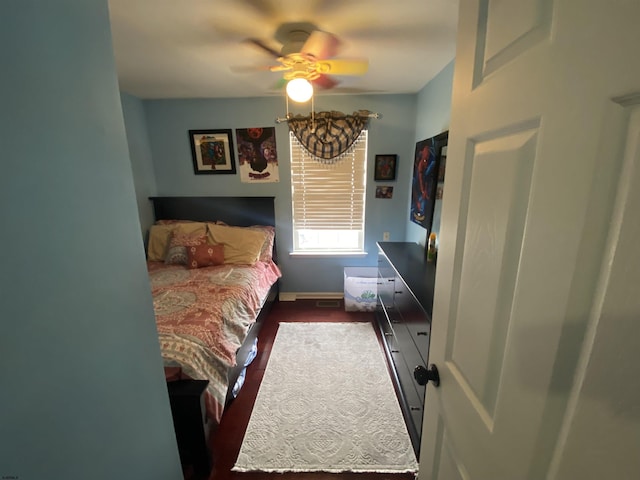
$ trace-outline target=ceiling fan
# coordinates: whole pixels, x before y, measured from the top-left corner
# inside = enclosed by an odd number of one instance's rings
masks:
[[[368,60],[360,58],[350,59],[334,58],[338,52],[341,41],[331,33],[320,30],[312,23],[287,23],[280,26],[276,32],[275,37],[282,45],[281,51],[275,50],[260,39],[252,38],[247,39],[248,42],[258,47],[276,59],[277,64],[260,68],[275,72],[282,72],[282,78],[277,87],[287,86],[288,90],[291,85],[299,80],[306,81],[315,87],[326,90],[334,87],[340,82],[332,76],[339,76],[343,75],[354,76],[364,75],[368,69]]]

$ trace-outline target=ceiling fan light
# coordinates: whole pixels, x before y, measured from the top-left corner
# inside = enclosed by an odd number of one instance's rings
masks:
[[[304,103],[311,99],[313,95],[313,87],[309,81],[303,78],[297,78],[288,82],[286,88],[286,92],[290,99],[296,102],[300,103]]]

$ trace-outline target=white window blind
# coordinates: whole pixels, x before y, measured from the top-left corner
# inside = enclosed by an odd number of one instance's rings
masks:
[[[366,185],[367,130],[363,130],[349,152],[333,163],[323,163],[313,158],[290,131],[294,252],[314,252],[319,253],[342,252],[362,252],[364,248],[364,220]]]

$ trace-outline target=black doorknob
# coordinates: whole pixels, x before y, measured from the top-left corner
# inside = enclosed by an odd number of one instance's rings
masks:
[[[437,368],[434,364],[430,364],[428,369],[421,365],[415,367],[414,372],[414,377],[419,385],[426,385],[430,380],[436,388],[440,383],[439,373]]]

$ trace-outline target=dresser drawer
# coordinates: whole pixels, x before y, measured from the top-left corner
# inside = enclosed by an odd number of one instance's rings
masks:
[[[407,326],[401,323],[392,325],[395,339],[399,348],[403,352],[407,365],[412,371],[416,366],[421,365],[426,366],[423,358],[415,343],[411,334],[407,328]]]
[[[379,253],[378,258],[378,298],[379,302],[387,306],[391,306],[393,303],[394,283],[395,279],[395,272],[388,260],[385,256]]]
[[[384,311],[377,313],[378,322],[385,346],[391,353],[391,350],[397,350],[397,342],[396,342],[393,330]]]
[[[377,285],[378,289],[378,303],[387,307],[393,307],[393,298],[395,287],[395,277],[384,277],[379,272]]]
[[[425,322],[428,317],[427,314],[407,286],[400,278],[397,278],[394,287],[394,303],[396,307],[402,314],[405,322],[410,323],[418,322],[417,323]]]
[[[394,331],[386,316],[382,313],[378,313],[378,322],[391,367],[397,380],[397,386],[400,396],[400,405],[404,415],[408,430],[413,442],[419,443],[420,430],[422,421],[424,394],[424,387],[418,386],[413,379],[413,374],[407,365],[407,362],[401,349],[398,344]],[[396,323],[396,327],[400,326]]]
[[[386,277],[391,277],[395,276],[395,271],[391,264],[385,255],[378,248],[378,259],[377,257],[378,265],[378,271],[381,276]]]
[[[421,393],[416,390],[412,370],[410,371],[408,366],[402,353],[398,351],[392,354],[395,369],[397,374],[404,403],[404,412],[409,432],[412,437],[420,437],[423,415],[424,387]]]
[[[408,369],[411,374],[411,380],[423,404],[424,398],[425,387],[418,384],[413,374],[414,371],[417,366],[422,366],[426,367],[426,363],[425,363],[421,353],[415,345],[412,336],[407,328],[403,323],[393,325],[394,337],[397,343],[398,349],[401,351]]]
[[[401,319],[400,321],[406,326],[412,341],[422,357],[422,361],[426,364],[428,357],[428,353],[430,330],[430,326],[429,317],[404,283],[396,281],[394,299],[394,307]]]
[[[427,322],[422,322],[422,324],[416,323],[407,324],[406,326],[417,349],[420,354],[424,365],[426,366],[428,359],[430,336],[430,324]]]

